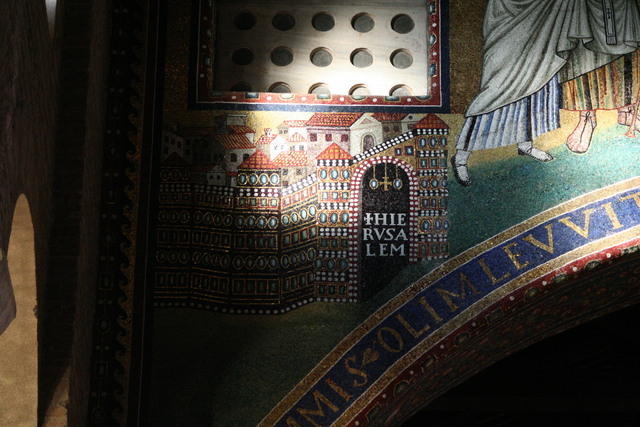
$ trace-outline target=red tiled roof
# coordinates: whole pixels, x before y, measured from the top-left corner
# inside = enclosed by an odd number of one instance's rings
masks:
[[[286,120],[281,123],[278,127],[304,127],[307,121],[305,120]]]
[[[227,127],[230,131],[230,133],[235,134],[256,134],[255,130],[247,126],[231,125],[227,126]]]
[[[351,113],[339,112],[337,113],[315,113],[306,123],[306,127],[351,127],[364,113]]]
[[[449,129],[449,126],[437,116],[434,114],[428,114],[413,126],[414,129]]]
[[[396,121],[400,121],[405,118],[408,114],[406,113],[373,113],[372,117],[381,122],[388,121],[392,122]]]
[[[282,167],[303,167],[308,165],[308,159],[305,153],[300,151],[284,152],[279,154],[273,161],[277,166]]]
[[[229,150],[240,149],[251,149],[255,148],[255,145],[251,143],[249,139],[244,135],[231,134],[233,135],[216,135],[215,140],[222,145],[225,149]]]
[[[279,169],[279,167],[271,161],[267,155],[261,150],[255,150],[257,151],[244,161],[238,166],[238,169],[253,169],[262,170],[275,169]]]
[[[304,136],[297,132],[290,136],[289,135],[288,141],[293,143],[306,142],[307,142],[307,140]]]
[[[352,156],[347,152],[335,143],[333,143],[316,157],[317,160],[333,160],[352,159]]]
[[[269,145],[278,135],[273,134],[269,135],[264,134],[257,140],[256,144],[259,145]]]

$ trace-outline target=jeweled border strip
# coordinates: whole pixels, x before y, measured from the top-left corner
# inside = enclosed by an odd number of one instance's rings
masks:
[[[145,182],[143,162],[149,148],[143,148],[143,138],[147,138],[147,128],[154,125],[153,114],[149,114],[157,88],[149,88],[148,78],[156,65],[151,40],[157,40],[159,4],[146,0],[113,0],[111,7],[110,63],[108,72],[104,145],[103,151],[100,218],[100,231],[96,305],[93,329],[93,351],[91,359],[91,379],[87,425],[102,427],[140,425],[140,417],[142,346],[145,292],[140,279],[140,245],[139,210],[141,184]]]
[[[402,306],[409,302],[413,301],[416,296],[435,282],[453,271],[475,259],[480,255],[550,220],[576,211],[586,206],[629,190],[638,188],[640,184],[640,178],[633,178],[579,197],[537,215],[529,220],[515,226],[480,244],[442,265],[392,300],[371,316],[337,345],[335,349],[276,406],[262,421],[261,425],[274,425],[279,422],[284,422],[283,417],[292,410],[294,405],[305,396],[309,397],[309,392],[332,368],[368,334],[377,328]],[[553,258],[540,266],[551,269],[558,268],[570,260],[560,260]],[[602,238],[590,244],[603,247],[610,238]],[[494,298],[500,295],[495,293],[499,291],[503,292],[509,287],[504,284],[493,292]],[[564,255],[570,256],[579,256],[577,248]],[[449,318],[456,321],[462,317],[458,314]],[[621,234],[614,234],[614,238],[620,238]],[[393,365],[398,360],[393,360],[389,366]],[[342,415],[341,411],[334,419]],[[592,250],[600,249],[594,246]],[[484,301],[485,296],[479,300]],[[521,279],[522,275],[515,278]],[[513,279],[510,283],[516,283]],[[579,248],[584,248],[586,244]]]
[[[384,420],[396,424],[408,418],[454,384],[446,376],[456,375],[456,381],[467,378],[497,360],[549,336],[563,331],[605,314],[637,303],[640,297],[637,286],[640,282],[638,276],[640,264],[640,238],[585,257],[534,281],[494,304],[448,335],[440,341],[436,342],[373,398],[366,400],[368,405],[345,425],[361,427]],[[485,347],[489,339],[489,335],[502,338],[505,334],[494,329],[505,329],[504,323],[513,332],[518,326],[525,327],[520,323],[513,321],[512,313],[534,312],[536,318],[544,319],[555,311],[566,310],[567,294],[573,295],[584,293],[594,281],[598,283],[598,298],[602,297],[607,290],[613,294],[611,299],[603,299],[603,303],[593,311],[586,311],[582,305],[586,302],[579,299],[580,304],[571,304],[574,311],[584,314],[568,318],[565,311],[549,324],[539,321],[533,334],[527,334],[526,339],[512,340],[511,345],[496,354]],[[626,283],[615,283],[615,291],[600,286],[599,277],[617,272],[621,273],[614,279],[621,279],[626,276]],[[465,360],[475,359],[468,354],[491,353],[484,360],[476,359],[477,364],[470,367],[464,364]],[[406,401],[415,389],[413,400],[407,406]],[[636,268],[636,272],[626,271],[628,267]]]
[[[420,364],[435,353],[444,354],[454,346],[453,341],[467,330],[477,327],[476,319],[485,317],[498,307],[506,307],[522,303],[527,298],[531,298],[531,290],[539,292],[552,287],[557,283],[565,280],[569,276],[575,276],[587,270],[587,265],[594,261],[610,261],[622,255],[625,248],[633,247],[640,244],[640,239],[634,238],[621,244],[612,246],[600,251],[581,256],[591,250],[590,246],[575,253],[569,254],[561,260],[570,259],[577,255],[581,258],[548,272],[546,267],[542,269],[544,275],[531,280],[532,274],[526,274],[517,283],[509,284],[504,291],[497,293],[499,299],[488,297],[478,302],[473,311],[469,308],[466,312],[459,315],[460,319],[455,319],[449,324],[411,350],[409,354],[389,368],[381,378],[362,396],[347,409],[342,417],[338,420],[338,424],[358,426],[366,425],[366,413],[377,404],[391,396],[390,390],[399,382],[415,375]],[[622,235],[627,238],[638,235],[639,229],[637,227]],[[619,235],[614,238],[605,240],[621,240]]]
[[[412,112],[431,112],[448,113],[450,109],[449,88],[450,82],[448,35],[448,0],[426,0],[428,11],[431,3],[435,5],[435,13],[430,14],[425,36],[428,40],[433,33],[435,41],[428,55],[431,61],[426,71],[430,74],[434,64],[436,72],[430,76],[431,92],[430,96],[410,96],[402,97],[380,96],[370,96],[356,99],[348,95],[332,95],[328,98],[318,97],[312,94],[281,94],[262,92],[222,92],[213,90],[213,62],[215,57],[214,36],[215,32],[212,0],[194,0],[193,14],[197,24],[193,33],[191,64],[189,72],[189,87],[190,109],[217,110],[315,111]]]

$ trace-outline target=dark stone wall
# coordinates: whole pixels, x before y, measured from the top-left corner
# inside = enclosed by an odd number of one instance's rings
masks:
[[[109,1],[58,0],[54,35],[50,34],[44,0],[5,0],[0,3],[0,116],[0,248],[6,254],[15,200],[24,192],[30,204],[35,234],[36,278],[38,293],[39,384],[39,416],[41,424],[51,426],[84,425],[89,389],[91,337],[96,278],[98,220],[100,177],[109,36]],[[7,289],[9,281],[5,267],[0,278]]]
[[[50,258],[49,279],[46,291],[47,317],[43,326],[46,331],[43,356],[45,363],[52,363],[49,370],[42,373],[42,380],[55,382],[61,379],[67,390],[67,416],[69,425],[83,425],[86,417],[90,380],[90,364],[92,341],[93,312],[95,305],[97,274],[97,245],[99,229],[100,184],[108,58],[110,1],[66,0],[61,35],[60,69],[58,102],[51,237],[49,241]],[[55,411],[42,414],[47,418],[58,416]],[[53,382],[43,391],[52,390]],[[60,339],[60,331],[64,331],[64,339]]]
[[[5,251],[11,230],[12,214],[17,197],[24,192],[30,204],[35,236],[36,282],[38,296],[40,356],[43,351],[44,336],[41,319],[46,310],[45,295],[48,258],[47,241],[51,219],[50,211],[53,170],[56,99],[56,87],[58,60],[58,41],[50,37],[44,1],[7,0],[0,3],[0,76],[0,115],[3,125],[0,131],[0,169],[3,181],[0,185],[0,240]],[[39,371],[46,371],[46,363],[39,357]],[[8,277],[2,277],[5,287],[9,282]]]

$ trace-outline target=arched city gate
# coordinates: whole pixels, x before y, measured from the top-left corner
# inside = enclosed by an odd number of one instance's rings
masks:
[[[351,184],[352,196],[350,203],[350,244],[351,286],[357,289],[358,296],[363,299],[370,297],[381,289],[411,262],[415,262],[416,255],[417,205],[417,181],[415,171],[409,164],[388,155],[365,160],[355,171]]]

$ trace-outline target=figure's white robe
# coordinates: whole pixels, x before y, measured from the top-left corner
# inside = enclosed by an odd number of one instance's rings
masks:
[[[637,0],[610,0],[614,6],[617,43],[612,45],[607,44],[602,0],[489,0],[484,23],[485,48],[481,90],[467,110],[466,117],[488,113],[529,96],[541,89],[558,73],[563,82],[600,67],[625,54],[635,51],[640,45],[640,15]]]

